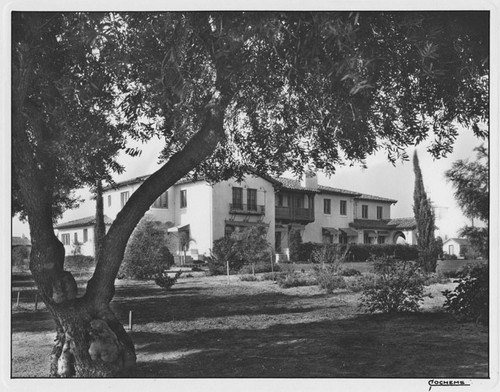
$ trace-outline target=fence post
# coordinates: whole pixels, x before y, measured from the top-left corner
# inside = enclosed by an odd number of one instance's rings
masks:
[[[35,311],[37,310],[38,302],[38,295],[36,292],[35,297]]]
[[[129,330],[132,331],[133,326],[132,322],[132,318],[133,312],[131,309],[129,312]]]
[[[17,294],[17,298],[16,307],[19,307],[20,295],[20,291],[18,291]]]

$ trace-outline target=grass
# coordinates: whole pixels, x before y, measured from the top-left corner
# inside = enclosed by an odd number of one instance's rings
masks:
[[[434,297],[425,299],[423,312],[415,314],[380,315],[361,314],[357,307],[359,294],[341,290],[328,295],[316,286],[282,289],[271,281],[244,282],[232,276],[228,285],[226,276],[212,277],[193,276],[187,279],[181,277],[168,293],[152,282],[118,281],[116,295],[111,305],[123,323],[127,323],[129,310],[133,310],[134,322],[131,334],[136,346],[138,361],[138,377],[391,377],[446,377],[475,378],[488,376],[488,329],[471,323],[459,324],[449,315],[439,311],[444,299],[439,292],[453,284],[437,284],[430,287]],[[45,377],[48,372],[48,358],[55,333],[53,321],[46,311],[14,307],[12,317],[12,376],[17,377]]]

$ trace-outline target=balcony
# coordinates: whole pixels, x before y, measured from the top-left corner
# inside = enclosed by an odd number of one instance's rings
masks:
[[[229,208],[229,212],[232,214],[258,215],[265,215],[265,206],[263,205],[247,204],[236,204],[230,203]]]
[[[314,221],[314,210],[311,208],[306,208],[294,207],[296,208],[289,207],[275,206],[275,219],[278,219],[292,221],[305,221],[310,222]]]

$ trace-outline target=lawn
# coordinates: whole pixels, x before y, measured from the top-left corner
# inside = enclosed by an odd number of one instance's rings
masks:
[[[436,284],[429,287],[434,298],[426,298],[421,313],[394,315],[367,315],[357,309],[359,294],[342,291],[326,294],[316,286],[282,289],[271,281],[241,282],[233,275],[229,285],[224,277],[207,277],[194,273],[194,277],[182,277],[170,291],[165,291],[151,283],[123,280],[117,282],[117,292],[112,306],[122,321],[127,324],[129,310],[133,311],[133,329],[130,333],[136,345],[138,360],[137,377],[408,377],[446,377],[475,378],[488,377],[488,328],[469,323],[459,323],[439,309],[444,300],[439,291],[452,287],[454,283]],[[35,312],[32,304],[21,303],[19,308],[13,307],[12,320],[12,377],[46,377],[48,370],[48,358],[54,336],[52,319],[42,306]]]

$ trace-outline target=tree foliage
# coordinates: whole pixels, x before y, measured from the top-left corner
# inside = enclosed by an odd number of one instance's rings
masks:
[[[488,153],[487,148],[483,145],[475,148],[477,155],[476,160],[472,162],[468,160],[459,160],[453,163],[451,168],[445,174],[447,180],[451,182],[455,190],[454,194],[457,202],[466,216],[473,219],[478,219],[484,222],[489,222],[489,184]],[[483,227],[465,226],[460,230],[459,234],[469,239],[473,248],[484,258],[489,258],[489,229]]]
[[[419,252],[419,261],[425,272],[435,272],[437,260],[437,252],[434,235],[435,223],[434,213],[432,208],[431,201],[428,197],[424,187],[423,178],[419,164],[417,152],[415,150],[413,158],[414,171],[415,175],[414,202],[413,208],[417,226],[417,244]]]

